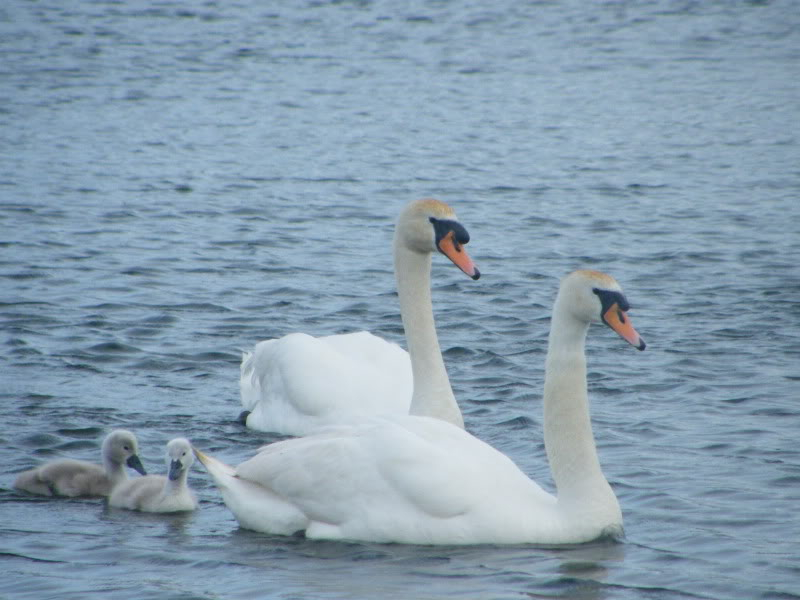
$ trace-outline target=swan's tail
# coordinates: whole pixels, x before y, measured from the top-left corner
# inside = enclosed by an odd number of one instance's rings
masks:
[[[242,527],[270,534],[290,535],[307,527],[310,521],[298,507],[272,493],[264,484],[239,477],[234,468],[203,452],[193,446],[193,451],[198,460],[203,464],[221,493],[225,503]]]
[[[242,350],[242,359],[240,367],[240,374],[243,378],[247,373],[248,375],[253,371],[253,366],[252,364],[254,352],[246,351]]]
[[[233,478],[236,476],[234,468],[209,455],[205,454],[196,447],[192,445],[192,450],[197,458],[203,465],[214,480],[218,486],[229,487],[229,478]]]

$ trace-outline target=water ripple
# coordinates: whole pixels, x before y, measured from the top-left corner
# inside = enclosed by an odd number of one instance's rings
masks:
[[[4,85],[0,228],[2,423],[4,481],[0,501],[11,518],[0,530],[6,572],[0,595],[18,598],[211,598],[435,598],[789,598],[798,596],[796,493],[797,482],[798,315],[797,139],[797,78],[788,77],[798,44],[798,16],[785,2],[559,5],[414,3],[403,9],[379,3],[321,3],[265,9],[247,0],[224,7],[28,4],[9,7],[2,41]],[[469,282],[440,256],[433,257],[434,301],[441,346],[469,431],[504,451],[547,488],[551,485],[542,438],[541,399],[550,310],[560,276],[579,266],[610,271],[623,283],[649,350],[638,354],[601,326],[593,327],[587,346],[593,419],[603,468],[620,499],[626,522],[626,540],[568,548],[430,548],[328,543],[253,534],[239,529],[203,472],[189,475],[202,509],[184,517],[135,516],[86,499],[57,502],[8,490],[15,472],[63,455],[97,462],[104,432],[117,426],[136,430],[148,468],[163,469],[163,444],[178,434],[234,463],[280,437],[246,430],[237,423],[239,349],[298,329],[320,335],[366,328],[403,343],[390,251],[393,220],[404,202],[431,194],[451,202],[472,235],[469,249],[484,277]]]

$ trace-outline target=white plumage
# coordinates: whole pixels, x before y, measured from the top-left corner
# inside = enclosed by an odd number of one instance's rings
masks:
[[[408,413],[413,391],[413,378],[408,353],[399,346],[365,331],[316,338],[299,332],[258,343],[252,352],[245,353],[241,365],[240,387],[243,408],[250,412],[246,423],[251,427],[290,434],[301,434],[333,422],[346,422],[366,415],[379,413],[398,414]]]
[[[452,208],[439,200],[425,199],[408,204],[398,219],[393,242],[395,269],[400,306],[409,352],[366,331],[316,338],[303,333],[293,333],[283,337],[258,343],[252,352],[245,353],[241,364],[240,389],[247,427],[293,435],[304,435],[325,425],[349,422],[369,415],[412,414],[434,416],[463,427],[463,419],[452,392],[436,335],[430,289],[431,255],[437,251],[443,253],[471,278],[477,279],[480,274],[464,248],[469,239],[466,229],[459,223]]]
[[[177,438],[170,441],[167,445],[166,461],[167,465],[167,476],[149,475],[124,482],[114,488],[109,498],[109,506],[147,512],[174,512],[195,510],[197,506],[196,497],[187,484],[188,471],[195,460],[190,442],[184,438]]]
[[[552,496],[528,477],[506,456],[458,427],[439,419],[415,416],[374,417],[347,425],[333,426],[315,434],[268,445],[235,469],[194,449],[242,527],[274,534],[290,534],[300,530],[312,538],[427,544],[526,543],[556,544],[585,542],[606,535],[620,535],[623,521],[618,501],[600,469],[589,417],[584,346],[590,322],[604,322],[639,350],[645,347],[626,315],[627,303],[618,284],[610,276],[592,271],[578,271],[563,279],[555,305],[547,357],[544,396],[545,446],[558,493]]]

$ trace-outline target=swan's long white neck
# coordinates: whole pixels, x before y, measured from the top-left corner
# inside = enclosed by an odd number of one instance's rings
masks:
[[[396,235],[394,243],[395,272],[401,312],[412,368],[414,385],[410,411],[412,415],[430,416],[444,420],[463,428],[463,418],[452,391],[438,341],[434,320],[431,296],[431,254],[416,252],[406,247]]]
[[[565,515],[581,514],[581,519],[595,519],[621,523],[621,514],[618,502],[601,470],[591,426],[586,374],[585,340],[589,324],[574,317],[569,311],[564,298],[560,294],[554,308],[548,347],[544,389],[544,436],[546,451],[557,490],[558,505]]]

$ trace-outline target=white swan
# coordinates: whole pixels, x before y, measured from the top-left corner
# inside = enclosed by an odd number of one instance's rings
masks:
[[[383,414],[412,414],[437,417],[463,427],[463,418],[453,395],[439,346],[433,316],[430,287],[431,255],[437,251],[442,253],[475,280],[481,275],[462,246],[470,240],[467,231],[458,221],[452,208],[439,200],[425,199],[412,202],[403,210],[396,225],[393,246],[396,279],[401,311],[409,352],[366,331],[316,338],[300,332],[258,343],[252,353],[245,353],[241,366],[240,390],[247,427],[293,435],[303,435],[323,425],[348,422],[364,416]]]
[[[47,463],[39,467],[19,473],[14,483],[15,488],[35,494],[50,496],[107,496],[115,486],[127,480],[126,465],[144,475],[146,472],[138,455],[138,444],[134,434],[126,430],[114,430],[105,438],[101,449],[103,466],[83,461],[68,459],[61,459]]]
[[[191,511],[197,509],[197,499],[187,484],[188,471],[194,462],[194,458],[190,442],[184,438],[175,438],[167,444],[166,460],[168,476],[149,475],[124,482],[114,488],[109,498],[109,506],[147,512],[168,512]]]
[[[224,501],[242,527],[272,534],[289,534],[302,530],[309,538],[317,538],[424,544],[529,543],[550,544],[579,543],[622,532],[622,517],[619,504],[599,465],[589,416],[584,346],[589,323],[602,321],[641,351],[645,346],[627,316],[628,305],[616,280],[596,271],[576,271],[563,279],[554,307],[547,359],[544,392],[544,434],[547,453],[557,490],[557,497],[546,492],[522,472],[508,457],[457,427],[442,420],[423,417],[377,417],[346,426],[335,426],[311,436],[278,442],[261,449],[257,455],[234,468],[194,449],[221,491]]]

